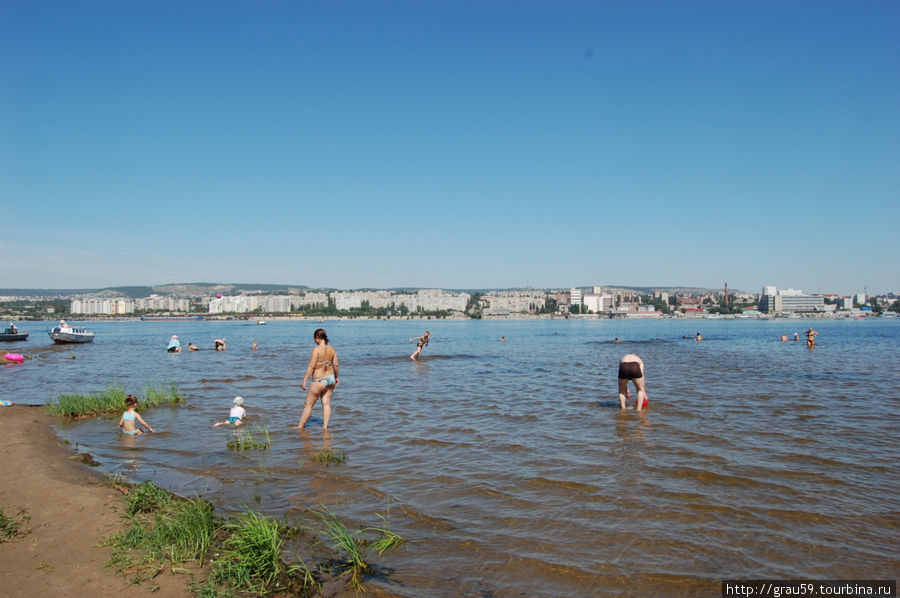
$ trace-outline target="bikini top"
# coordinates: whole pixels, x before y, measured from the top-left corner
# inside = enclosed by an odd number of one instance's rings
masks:
[[[326,360],[317,361],[316,364],[317,366],[321,366],[326,368],[331,367],[331,359],[324,359]],[[327,358],[329,347],[325,347],[325,355]]]
[[[135,421],[135,412],[131,411],[127,411],[123,414],[122,419],[125,421]]]

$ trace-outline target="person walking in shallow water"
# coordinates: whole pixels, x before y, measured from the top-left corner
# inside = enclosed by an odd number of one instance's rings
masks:
[[[807,338],[807,346],[812,348],[815,344],[815,337],[819,334],[811,326],[805,334]]]
[[[420,355],[423,348],[428,344],[430,336],[430,332],[426,331],[423,336],[408,339],[411,341],[418,341],[416,351],[409,357],[414,360],[417,360]]]
[[[307,380],[310,382],[298,428],[303,429],[311,414],[316,401],[321,398],[323,413],[323,430],[327,430],[331,415],[331,409],[330,402],[334,389],[339,383],[338,376],[339,364],[335,349],[328,345],[328,340],[325,330],[320,328],[314,332],[314,339],[316,346],[311,353],[309,361],[301,386],[302,390],[307,391]]]
[[[630,393],[628,390],[628,382],[631,381],[636,388],[637,394],[635,409],[639,412],[648,405],[648,397],[645,389],[644,370],[644,365],[642,359],[638,356],[634,354],[627,354],[620,360],[618,372],[618,396],[621,408],[626,409],[626,398],[630,397]]]

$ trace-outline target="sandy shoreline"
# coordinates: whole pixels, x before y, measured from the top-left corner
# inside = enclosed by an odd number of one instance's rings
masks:
[[[0,408],[0,502],[5,516],[14,516],[19,508],[24,509],[30,519],[23,524],[27,534],[14,540],[0,543],[0,585],[4,596],[71,596],[90,595],[102,597],[147,596],[151,584],[135,586],[124,576],[119,576],[104,567],[110,550],[102,545],[105,538],[124,527],[124,497],[97,473],[84,466],[70,449],[59,442],[51,426],[55,419],[45,414],[42,407],[8,406]],[[160,587],[155,596],[188,596],[189,575],[173,575],[163,572],[152,581]]]

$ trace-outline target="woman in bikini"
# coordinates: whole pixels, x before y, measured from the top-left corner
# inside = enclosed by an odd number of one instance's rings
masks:
[[[648,399],[645,388],[644,371],[644,365],[642,359],[638,356],[634,354],[628,354],[623,357],[619,363],[618,378],[618,396],[621,408],[626,410],[626,398],[630,396],[627,386],[629,381],[633,382],[637,391],[637,396],[635,408],[638,412],[648,404]]]
[[[307,391],[307,380],[310,382],[298,428],[303,429],[312,412],[313,407],[318,399],[321,398],[323,411],[323,430],[327,430],[331,414],[330,402],[334,389],[338,384],[338,359],[335,349],[328,345],[328,340],[325,330],[320,328],[314,332],[314,339],[316,346],[311,353],[309,362],[301,386],[302,390]]]

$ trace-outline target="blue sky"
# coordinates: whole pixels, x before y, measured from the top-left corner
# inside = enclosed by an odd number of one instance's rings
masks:
[[[2,286],[59,288],[203,281],[275,283],[344,288],[409,286],[455,288],[593,285],[681,285],[735,288],[757,292],[763,284],[839,293],[900,291],[900,201],[900,2],[458,1],[190,2],[6,0],[0,4],[0,200],[6,225],[0,237]]]

